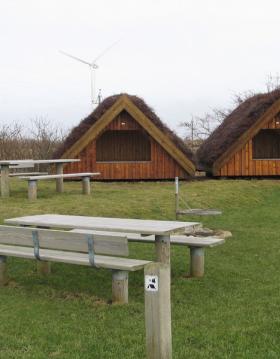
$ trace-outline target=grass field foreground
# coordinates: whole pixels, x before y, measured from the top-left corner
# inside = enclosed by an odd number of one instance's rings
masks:
[[[205,207],[220,208],[223,212],[222,216],[202,218],[192,216],[191,220],[202,221],[206,227],[230,230],[234,235],[223,245],[206,251],[206,273],[204,279],[186,279],[184,275],[188,267],[189,259],[187,248],[172,247],[172,307],[173,355],[174,359],[200,358],[279,358],[280,319],[279,304],[280,286],[279,282],[280,256],[279,236],[280,230],[280,180],[210,180],[181,183],[181,193],[193,207]],[[111,273],[107,271],[56,263],[52,264],[53,273],[48,278],[37,276],[35,261],[8,258],[10,282],[8,286],[0,289],[0,358],[40,358],[145,359],[145,343],[143,285],[143,272],[131,273],[129,286],[130,304],[123,306],[109,304],[111,293]],[[126,183],[94,183],[91,196],[81,196],[79,183],[65,183],[65,194],[56,194],[54,182],[39,183],[38,201],[32,203],[28,202],[26,183],[13,180],[11,184],[11,198],[0,200],[0,223],[6,218],[26,215],[50,213],[98,216],[174,220],[174,184],[170,182]],[[154,247],[148,244],[130,244],[131,257],[154,260]]]

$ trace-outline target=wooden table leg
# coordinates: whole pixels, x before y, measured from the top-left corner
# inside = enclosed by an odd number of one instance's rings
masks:
[[[6,265],[7,257],[5,256],[0,256],[0,287],[5,286],[3,285],[7,284],[8,280],[6,272]]]
[[[9,165],[3,165],[2,163],[1,168],[1,197],[9,197],[10,193],[9,186]]]
[[[193,277],[203,277],[204,273],[204,248],[198,247],[190,247],[190,276]]]
[[[165,263],[170,265],[170,235],[157,235],[155,236],[155,240],[156,258],[157,262],[160,262]]]
[[[29,180],[28,183],[28,197],[29,201],[33,201],[37,199],[37,181],[35,180]]]
[[[90,195],[90,177],[83,177],[82,180],[83,194],[88,195]]]
[[[45,261],[43,261],[37,260],[37,273],[44,276],[51,274],[51,262]],[[37,228],[48,229],[51,227],[41,226],[37,226]]]
[[[60,193],[62,193],[64,189],[63,182],[63,178],[57,178],[56,181],[56,191]],[[56,174],[60,175],[63,174],[63,163],[57,163],[56,166]]]

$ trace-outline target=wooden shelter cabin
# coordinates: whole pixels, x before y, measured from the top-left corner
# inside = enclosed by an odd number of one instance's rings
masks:
[[[203,170],[215,176],[229,177],[242,176],[280,176],[280,88],[268,93],[255,95],[247,99],[238,106],[209,137],[202,145],[197,152],[197,161],[199,169]]]
[[[96,171],[101,173],[100,180],[141,180],[172,179],[177,176],[181,178],[186,178],[193,175],[195,171],[195,167],[192,157],[192,153],[181,139],[168,128],[146,104],[143,100],[135,96],[121,94],[106,98],[95,110],[76,127],[72,131],[58,151],[54,156],[64,158],[79,158],[82,162],[65,165],[65,172],[87,172]]]

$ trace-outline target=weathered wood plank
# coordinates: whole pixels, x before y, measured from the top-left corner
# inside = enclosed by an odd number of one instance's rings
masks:
[[[74,233],[70,231],[62,231],[45,229],[24,227],[0,226],[0,243],[3,244],[33,247],[32,232],[37,231],[41,248],[54,249],[68,251],[88,252],[88,243],[86,234]],[[115,235],[96,233],[93,236],[95,253],[111,255],[118,255],[125,256],[129,255],[127,237],[123,235],[113,234]]]
[[[87,177],[91,177],[100,175],[100,173],[91,173],[85,172],[87,173],[81,173],[63,174],[50,175],[36,176],[24,176],[20,177],[20,179],[32,181],[31,180],[39,180],[58,179],[70,178]]]
[[[10,173],[9,176],[10,177],[28,176],[33,176],[48,175],[48,172],[12,172],[14,173]]]
[[[149,261],[141,260],[125,258],[96,255],[95,260],[96,266],[102,268],[112,269],[128,271],[136,271],[144,268],[144,266],[152,262]],[[90,266],[88,255],[83,253],[62,251],[45,249],[40,249],[40,256],[43,261],[58,262],[88,266]],[[34,252],[32,248],[26,247],[4,245],[0,244],[0,255],[4,256],[8,256],[24,258],[29,259],[34,259]]]
[[[101,231],[124,232],[131,233],[154,234],[159,235],[183,233],[187,230],[193,230],[201,225],[199,222],[164,221],[158,220],[146,220],[134,219],[116,218],[94,217],[51,214],[47,214],[43,215],[37,215],[14,218],[5,220],[5,223],[9,224],[20,225],[42,226],[47,227],[68,228],[75,229],[73,228],[90,229]]]
[[[214,237],[201,237],[181,235],[170,235],[170,243],[174,245],[194,246],[201,247],[213,247],[224,243],[226,241],[220,238]],[[128,241],[134,242],[155,243],[155,236],[153,235],[142,236],[139,234],[125,233],[121,234],[127,236]],[[94,231],[83,229],[74,229],[70,232],[81,233],[97,233]],[[109,234],[116,235],[121,233],[119,232],[102,232],[104,235]]]

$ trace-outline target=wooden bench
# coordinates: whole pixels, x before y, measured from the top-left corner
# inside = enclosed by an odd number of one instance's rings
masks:
[[[20,227],[6,226],[2,225],[0,228],[0,285],[4,285],[7,281],[6,270],[6,258],[10,256],[37,260],[42,264],[50,262],[59,262],[89,266],[97,268],[104,268],[112,270],[112,298],[113,302],[128,303],[128,272],[142,270],[151,261],[123,258],[119,256],[129,256],[127,236],[118,233],[113,234],[91,231],[91,233],[83,233],[26,227]],[[41,266],[41,271],[45,272],[45,268]]]
[[[82,178],[82,193],[88,195],[90,194],[90,178],[94,176],[100,175],[100,173],[72,173],[70,174],[61,174],[51,175],[29,176],[25,176],[19,177],[20,179],[29,181],[28,182],[28,198],[31,202],[32,201],[37,199],[37,181],[42,180],[62,179],[73,178]],[[63,192],[63,187],[62,185],[58,187],[58,192]]]
[[[170,244],[175,245],[180,245],[189,247],[190,251],[190,270],[189,277],[203,277],[204,273],[204,256],[205,248],[209,247],[210,248],[221,244],[225,242],[225,240],[220,238],[214,237],[200,237],[181,235],[170,235]],[[142,235],[130,233],[120,233],[127,236],[129,242],[154,243],[155,241],[155,236],[153,235],[144,236]],[[74,229],[70,232],[89,234],[92,232],[90,230],[80,229]],[[116,234],[118,233],[106,232],[99,232],[105,235]]]

